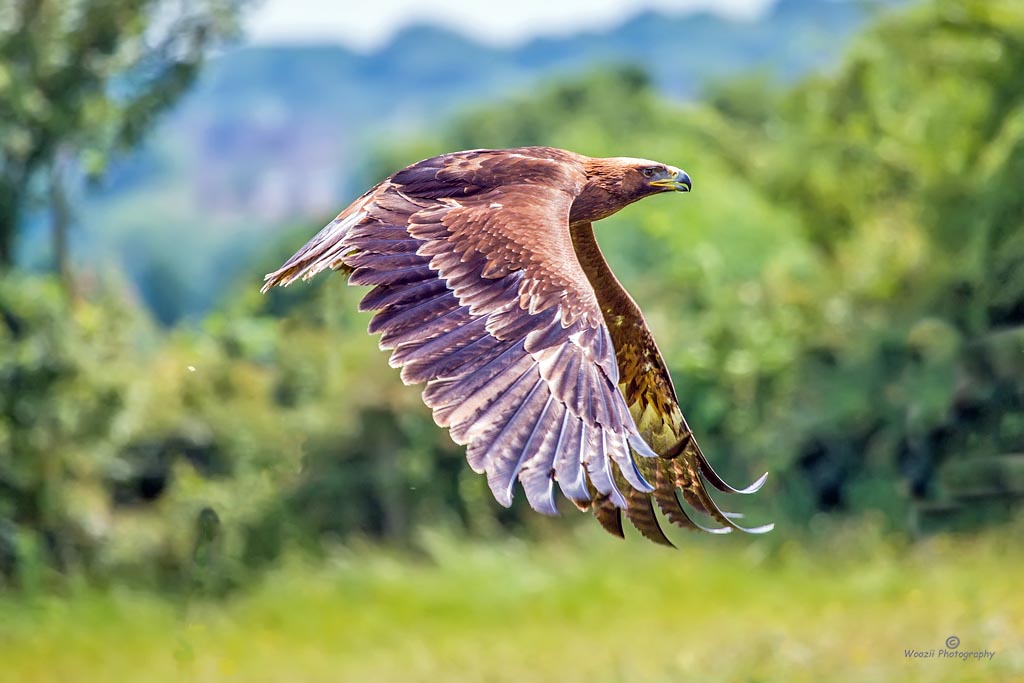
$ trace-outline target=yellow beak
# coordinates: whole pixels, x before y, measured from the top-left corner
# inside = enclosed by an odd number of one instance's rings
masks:
[[[650,182],[651,186],[662,188],[675,191],[688,192],[692,190],[692,182],[689,176],[686,172],[679,169],[669,168],[667,175],[656,179]]]

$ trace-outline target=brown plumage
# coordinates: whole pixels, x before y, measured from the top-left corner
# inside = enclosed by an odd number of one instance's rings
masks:
[[[737,515],[722,512],[708,492],[706,482],[726,493],[749,493],[761,488],[764,476],[743,491],[728,486],[711,468],[683,417],[669,373],[639,309],[608,267],[595,240],[591,224],[644,197],[661,192],[690,189],[690,178],[680,170],[651,161],[627,158],[594,159],[557,148],[458,151],[422,161],[393,174],[354,202],[266,280],[263,291],[332,268],[349,274],[349,284],[374,286],[361,301],[360,310],[376,312],[369,326],[407,384],[426,383],[423,398],[438,425],[449,429],[453,441],[466,446],[470,467],[486,476],[496,500],[508,507],[518,479],[530,505],[541,513],[556,514],[554,484],[581,509],[591,509],[605,529],[622,537],[621,511],[649,540],[670,545],[658,522],[654,504],[676,525],[721,533],[735,529],[763,533],[772,525],[747,530],[734,522]],[[685,510],[676,491],[695,510],[721,523],[719,527],[701,527]]]

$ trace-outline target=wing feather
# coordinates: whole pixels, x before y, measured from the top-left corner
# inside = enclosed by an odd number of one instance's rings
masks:
[[[511,414],[494,436],[485,454],[487,480],[493,494],[499,503],[507,507],[511,505],[513,485],[526,459],[534,454],[526,450],[534,435],[543,413],[552,399],[549,392],[543,391],[544,380],[534,371],[529,377],[533,384],[525,396],[518,399]]]
[[[617,506],[606,496],[601,495],[597,497],[592,504],[591,508],[595,517],[604,529],[609,533],[620,538],[624,538],[624,531],[622,521],[621,507]]]
[[[433,317],[428,317],[419,325],[392,330],[386,327],[381,328],[380,345],[382,349],[392,349],[402,345],[430,340],[455,330],[471,321],[472,317],[467,307],[461,305],[454,305],[439,304],[439,309]]]
[[[400,307],[417,301],[434,297],[448,290],[444,282],[435,278],[413,285],[402,287],[395,287],[384,285],[376,287],[364,296],[359,305],[359,310],[363,312],[379,310],[388,307]]]
[[[526,357],[509,371],[500,376],[490,385],[467,397],[462,406],[452,414],[452,431],[464,434],[466,439],[471,442],[490,439],[489,434],[496,434],[500,436],[518,414],[531,390],[541,380],[534,364]],[[516,376],[506,387],[502,387],[504,377]]]
[[[626,508],[626,503],[614,480],[609,458],[607,457],[608,449],[606,430],[590,428],[585,421],[582,428],[583,458],[589,480],[598,492],[609,499],[618,508]]]
[[[628,491],[627,496],[628,504],[625,513],[630,522],[649,540],[662,545],[674,546],[665,534],[658,521],[651,496],[642,493],[634,489]]]
[[[484,319],[480,318],[446,335],[430,340],[425,344],[415,348],[406,346],[395,350],[391,359],[403,365],[402,374],[403,380],[408,384],[417,384],[437,379],[454,377],[468,364],[479,358],[488,351],[501,343],[485,334]]]
[[[502,367],[496,372],[488,372],[499,366],[492,362],[479,371],[466,377],[454,390],[458,396],[458,402],[452,404],[451,409],[445,411],[443,418],[451,427],[453,439],[460,443],[463,435],[474,427],[479,431],[486,428],[486,424],[476,425],[478,419],[488,417],[484,412],[494,403],[501,399],[509,388],[534,367],[534,361],[528,356],[519,356],[510,367]]]
[[[554,452],[553,465],[557,482],[566,497],[579,503],[591,500],[583,464],[584,454],[582,437],[584,422],[576,419],[564,404],[560,403],[564,414]]]
[[[355,285],[387,285],[393,287],[403,286],[418,283],[436,278],[436,272],[430,269],[429,264],[425,264],[405,268],[395,271],[380,270],[368,267],[357,268],[349,275],[349,283]]]
[[[558,513],[554,497],[554,462],[562,426],[568,413],[562,404],[553,397],[549,397],[542,414],[536,424],[529,440],[523,449],[522,458],[523,464],[518,475],[529,503],[533,509],[543,514],[553,515]],[[513,482],[509,481],[509,490],[513,486]]]

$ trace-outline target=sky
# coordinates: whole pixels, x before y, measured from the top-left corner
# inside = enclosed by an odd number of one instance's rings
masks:
[[[499,45],[517,44],[538,36],[562,35],[610,27],[639,12],[649,10],[680,14],[690,11],[712,9],[720,14],[741,18],[754,18],[774,0],[368,0],[260,0],[249,11],[246,27],[249,40],[259,43],[339,43],[365,52],[381,46],[396,32],[411,23],[431,23],[449,27],[488,43]]]

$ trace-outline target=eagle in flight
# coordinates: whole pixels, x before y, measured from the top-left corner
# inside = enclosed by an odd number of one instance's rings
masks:
[[[469,466],[485,476],[496,501],[509,507],[517,479],[530,505],[540,513],[556,514],[555,486],[580,509],[590,509],[608,532],[623,537],[622,513],[647,539],[671,546],[656,516],[655,503],[670,523],[716,533],[769,531],[772,524],[748,529],[738,524],[739,515],[722,511],[709,493],[707,484],[726,493],[753,493],[763,485],[766,474],[744,490],[731,487],[716,473],[699,447],[681,411],[669,372],[640,310],[610,270],[595,239],[591,224],[642,198],[659,193],[692,189],[686,172],[654,161],[631,158],[592,158],[558,148],[526,147],[449,153],[421,161],[395,173],[357,199],[279,268],[265,277],[264,291],[331,269],[347,273],[349,284],[373,287],[360,302],[360,310],[376,312],[369,325],[406,384],[424,383],[423,400],[456,443],[466,446]],[[711,517],[718,525],[700,524],[694,512]]]

